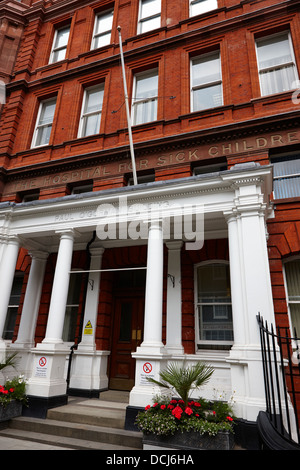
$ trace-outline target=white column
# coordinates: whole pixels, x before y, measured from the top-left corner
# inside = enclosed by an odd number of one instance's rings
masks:
[[[96,351],[95,337],[97,321],[99,300],[100,284],[101,273],[99,271],[89,273],[83,325],[82,338],[77,348],[74,352],[70,380],[70,388],[88,393],[93,397],[101,390],[108,389],[107,362],[110,351]],[[101,270],[102,258],[104,248],[99,247],[91,249],[91,257],[90,270]]]
[[[140,347],[142,350],[146,348],[150,351],[154,349],[159,350],[164,347],[162,340],[162,317],[163,295],[163,233],[161,221],[152,221],[149,230],[148,240],[147,263],[146,289],[145,298],[144,336],[144,339]]]
[[[34,346],[34,337],[42,290],[46,265],[48,256],[48,253],[44,252],[32,252],[30,254],[32,258],[30,270],[25,295],[17,339],[14,344],[14,347],[23,348],[29,348]]]
[[[62,337],[69,283],[70,273],[73,250],[74,234],[74,230],[69,230],[62,232],[55,232],[60,235],[60,240],[56,264],[47,325],[45,338],[42,342],[37,344],[36,348],[32,349],[33,354],[32,359],[31,376],[28,381],[27,392],[28,396],[45,397],[60,397],[61,400],[66,400],[66,361],[70,351],[67,345],[63,342]]]
[[[169,356],[162,342],[162,315],[163,293],[163,235],[162,226],[160,221],[151,221],[148,238],[147,267],[144,326],[144,339],[140,347],[138,347],[136,352],[131,354],[136,360],[135,385],[130,393],[129,404],[132,406],[144,406],[152,402],[152,397],[159,392],[159,388],[147,381],[147,377],[152,377],[158,380],[160,371],[166,367],[166,363]]]
[[[46,334],[43,343],[57,344],[63,342],[62,337],[65,314],[68,293],[70,273],[73,250],[74,234],[72,230],[61,233],[53,284],[47,325]]]
[[[182,312],[181,310],[182,306],[181,283],[181,253],[182,241],[176,241],[167,243],[168,251],[168,269],[167,292],[167,308],[166,331],[166,347],[169,353],[174,354],[183,354],[184,350],[182,346]]]
[[[104,247],[91,249],[91,257],[90,270],[99,272],[89,272],[88,279],[87,291],[84,315],[81,341],[78,347],[78,350],[82,350],[95,351],[95,335],[98,311],[100,284],[100,279],[101,275],[100,271],[102,262],[102,256],[104,252]]]
[[[274,316],[272,294],[267,249],[265,223],[265,213],[266,207],[255,186],[243,187],[237,193],[233,210],[225,214],[228,222],[229,251],[234,335],[234,344],[230,352],[228,360],[231,366],[232,389],[235,393],[235,399],[236,415],[240,418],[255,422],[259,411],[265,408],[265,398],[259,329],[256,317],[259,312],[269,323],[275,323]]]
[[[4,249],[4,251],[1,262],[0,271],[0,285],[1,297],[0,308],[0,335],[2,339],[6,319],[9,302],[14,278],[16,265],[19,251],[19,241],[17,237],[10,237],[8,240],[7,245]]]

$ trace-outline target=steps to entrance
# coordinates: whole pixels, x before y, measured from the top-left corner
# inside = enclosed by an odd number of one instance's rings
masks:
[[[69,404],[48,411],[47,418],[43,419],[26,417],[19,417],[10,421],[9,427],[0,431],[0,436],[12,437],[16,439],[23,439],[38,443],[45,443],[71,449],[108,450],[142,450],[142,433],[124,430],[125,414],[128,399],[117,392],[110,391],[105,393],[98,399],[69,398]]]

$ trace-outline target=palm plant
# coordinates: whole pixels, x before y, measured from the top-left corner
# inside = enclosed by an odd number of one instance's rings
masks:
[[[175,390],[184,402],[185,406],[187,406],[192,390],[204,385],[210,378],[214,371],[212,367],[198,361],[194,366],[186,367],[177,363],[170,363],[165,370],[161,371],[160,374],[161,381],[158,381],[152,378],[148,378],[149,381],[164,388]]]
[[[17,352],[16,352],[6,357],[6,359],[2,362],[0,362],[0,371],[7,367],[12,366],[10,367],[15,367],[16,363],[16,360]]]

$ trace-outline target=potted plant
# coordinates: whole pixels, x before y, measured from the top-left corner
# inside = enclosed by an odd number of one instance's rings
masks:
[[[170,364],[165,371],[161,371],[160,375],[161,381],[149,379],[152,383],[176,392],[179,397],[171,399],[161,396],[155,398],[153,405],[147,405],[144,411],[138,413],[136,420],[137,427],[144,433],[143,441],[145,449],[156,447],[187,449],[213,449],[228,450],[232,448],[234,443],[233,434],[234,419],[231,407],[227,402],[206,400],[202,398],[194,399],[190,398],[193,390],[197,389],[208,381],[214,369],[199,362],[192,366],[185,367],[175,363]]]
[[[2,384],[0,386],[0,422],[6,421],[22,414],[22,406],[27,405],[26,388],[26,381],[24,376],[20,375],[20,376],[5,380],[1,380]],[[0,363],[0,371],[1,371],[8,367],[14,367],[15,365],[16,353],[15,353],[7,357],[5,361]],[[3,379],[4,377],[3,373],[2,375]]]

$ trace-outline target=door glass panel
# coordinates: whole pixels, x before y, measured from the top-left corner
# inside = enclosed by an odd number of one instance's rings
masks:
[[[127,303],[122,303],[121,307],[120,328],[119,337],[119,341],[128,342],[132,341],[131,340],[131,334],[132,312],[132,303],[126,302]]]

